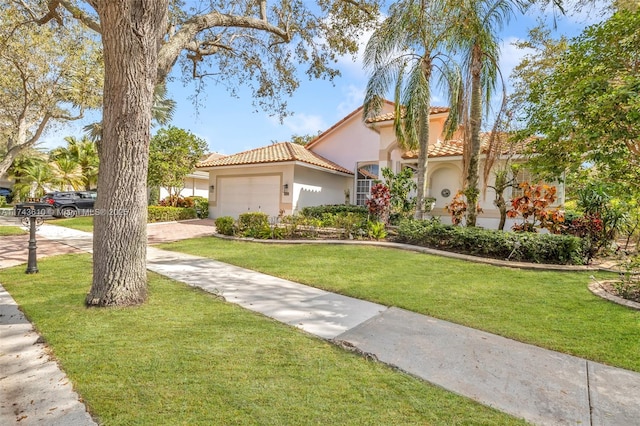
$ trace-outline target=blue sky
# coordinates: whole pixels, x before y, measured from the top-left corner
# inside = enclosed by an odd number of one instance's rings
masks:
[[[207,141],[211,152],[231,154],[281,141],[288,141],[292,135],[315,134],[328,128],[361,105],[367,81],[367,76],[359,60],[353,61],[351,57],[341,58],[338,65],[342,75],[333,81],[310,81],[303,75],[300,87],[288,101],[289,110],[294,113],[282,122],[263,111],[256,112],[252,105],[249,91],[240,89],[238,98],[231,97],[224,88],[209,84],[202,95],[201,106],[196,109],[189,97],[195,93],[193,86],[184,86],[179,80],[168,85],[169,96],[178,102],[172,125],[188,130]],[[520,51],[511,45],[514,41],[525,38],[528,30],[536,25],[537,19],[543,16],[541,12],[529,12],[527,16],[517,15],[502,33],[502,44],[501,67],[504,75],[508,76],[525,52]],[[554,36],[562,35],[575,36],[586,26],[602,19],[595,13],[584,12],[578,16],[557,18]],[[63,137],[71,135],[78,137],[82,135],[81,129],[84,124],[100,119],[99,113],[90,115],[86,120],[56,129],[48,134],[43,145],[46,149],[64,144]],[[444,100],[435,96],[432,105],[445,105]],[[552,17],[550,12],[543,17],[550,23]],[[366,38],[359,43],[364,47]]]

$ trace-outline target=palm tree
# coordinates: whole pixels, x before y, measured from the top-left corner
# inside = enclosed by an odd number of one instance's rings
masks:
[[[53,177],[53,182],[58,185],[59,189],[63,191],[71,189],[78,190],[83,183],[83,179],[82,170],[79,164],[73,158],[65,157],[60,157],[50,162],[51,170]]]
[[[99,165],[96,143],[91,140],[86,136],[79,140],[71,135],[63,139],[67,142],[67,147],[61,147],[54,149],[51,153],[51,157],[54,161],[60,158],[66,158],[73,161],[80,167],[82,176],[82,185],[86,191],[97,185],[98,163]]]
[[[55,179],[46,155],[36,150],[24,153],[15,159],[8,171],[9,176],[15,181],[14,189],[14,194],[20,199],[24,199],[28,197],[41,197],[47,190],[46,186],[52,183]]]
[[[489,112],[491,98],[495,91],[500,73],[498,62],[500,53],[498,33],[514,14],[514,8],[522,10],[525,4],[522,0],[460,0],[452,4],[452,18],[456,24],[449,40],[450,49],[460,52],[463,72],[465,77],[461,92],[457,94],[452,115],[452,123],[461,122],[464,128],[465,150],[465,188],[464,193],[467,199],[467,226],[476,226],[477,206],[480,192],[479,187],[479,160],[481,145],[480,133],[482,126],[482,120]]]
[[[176,102],[174,100],[167,97],[167,91],[165,83],[155,85],[152,109],[152,119],[154,124],[162,126],[168,124],[171,120],[175,111]],[[85,135],[95,142],[100,142],[102,135],[102,122],[95,122],[84,127]]]
[[[456,72],[450,68],[452,63],[443,51],[448,35],[452,28],[444,11],[446,0],[401,0],[390,8],[389,15],[374,33],[367,44],[364,55],[364,65],[371,73],[366,91],[364,103],[364,115],[367,119],[380,113],[386,93],[393,88],[394,93],[395,111],[394,125],[397,141],[400,147],[419,151],[417,177],[416,218],[423,219],[427,189],[429,129],[429,119],[431,96],[431,82],[434,72],[438,74],[440,84],[456,85]]]

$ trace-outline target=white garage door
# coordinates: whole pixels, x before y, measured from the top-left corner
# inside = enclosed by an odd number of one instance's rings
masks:
[[[240,214],[248,212],[263,212],[271,216],[278,216],[280,205],[280,176],[274,176],[236,177],[219,178],[219,196],[217,201],[218,211],[218,217],[223,216],[230,216],[237,218]]]

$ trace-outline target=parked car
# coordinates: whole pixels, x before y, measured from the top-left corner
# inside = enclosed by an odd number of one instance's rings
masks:
[[[78,215],[89,215],[93,214],[97,193],[94,191],[60,191],[45,194],[41,199],[42,202],[47,202],[53,206],[53,216],[56,217],[66,217],[64,218],[74,217]]]
[[[0,196],[5,197],[7,203],[11,203],[11,202],[13,198],[12,194],[12,190],[9,188],[4,187],[0,187]]]

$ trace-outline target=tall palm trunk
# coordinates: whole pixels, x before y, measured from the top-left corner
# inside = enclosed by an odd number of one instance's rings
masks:
[[[419,113],[418,142],[419,148],[417,178],[417,192],[416,196],[417,204],[415,217],[418,219],[424,219],[425,211],[425,201],[428,190],[428,152],[430,132],[429,131],[430,99],[430,89],[428,84],[431,76],[431,63],[427,60],[423,60],[421,65],[423,77],[427,83],[423,89],[426,94],[425,108],[422,108]]]
[[[157,72],[157,54],[159,35],[163,33],[168,5],[168,0],[96,1],[96,8],[100,18],[104,51],[105,73],[102,140],[99,145],[100,172],[98,178],[99,191],[96,207],[100,213],[96,215],[94,226],[94,258],[92,287],[86,299],[86,304],[102,306],[115,305],[124,306],[142,303],[146,298],[146,248],[147,194],[146,189],[152,101]]]
[[[481,82],[482,60],[482,50],[477,44],[473,48],[471,66],[471,86],[470,123],[469,158],[467,170],[465,195],[467,199],[467,213],[466,222],[467,226],[472,227],[476,226],[477,212],[477,207],[479,195],[479,175],[480,135],[482,116],[482,87]]]

